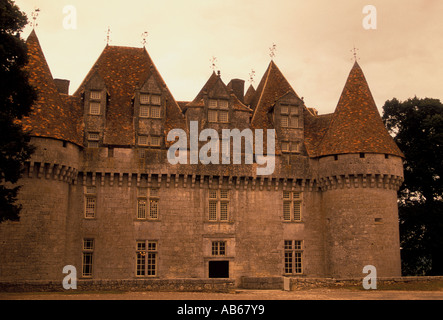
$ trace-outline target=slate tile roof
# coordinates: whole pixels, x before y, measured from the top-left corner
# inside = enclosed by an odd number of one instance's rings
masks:
[[[368,85],[362,70],[356,61],[347,80],[337,106],[330,122],[328,129],[323,138],[318,148],[316,155],[321,156],[349,153],[380,153],[394,155],[403,157],[403,153],[399,149],[388,132],[383,123]]]
[[[225,90],[234,100],[234,109],[252,113],[251,129],[273,129],[274,125],[269,114],[278,99],[289,93],[299,97],[274,62],[271,61],[256,90],[251,85],[246,92],[244,104],[230,91],[214,71],[193,101],[189,102],[184,101],[176,102],[145,48],[138,48],[115,46],[106,46],[102,53],[76,92],[71,96],[59,93],[53,79],[36,34],[33,30],[27,40],[29,59],[28,69],[31,84],[37,88],[38,98],[29,117],[20,120],[24,128],[31,131],[32,135],[63,140],[83,145],[83,110],[82,93],[87,82],[98,73],[103,80],[110,96],[110,100],[106,112],[106,126],[103,144],[118,146],[131,146],[135,145],[134,112],[132,102],[135,93],[152,75],[166,95],[166,116],[164,124],[164,136],[173,128],[187,129],[184,112],[188,108],[204,106],[204,95],[212,90]],[[402,153],[392,139],[384,126],[363,73],[359,65],[355,63],[350,73],[335,111],[333,114],[320,115],[303,105],[304,133],[304,141],[309,157],[316,157],[347,153],[381,153],[404,157]]]
[[[106,111],[106,128],[103,144],[120,146],[135,145],[135,137],[132,100],[137,88],[141,87],[152,74],[158,83],[166,92],[166,120],[165,127],[166,135],[172,128],[184,128],[185,124],[183,115],[180,107],[173,97],[145,48],[139,48],[116,46],[111,46],[107,45],[104,50],[74,95],[80,97],[85,85],[97,71],[104,82],[110,96],[110,101]]]
[[[24,118],[20,121],[26,131],[30,131],[32,136],[45,137],[49,137],[71,142],[79,145],[83,145],[83,135],[81,125],[82,114],[76,106],[74,99],[59,93],[55,84],[49,67],[42,50],[38,39],[34,30],[30,34],[27,40],[27,44],[29,61],[26,70],[28,71],[30,84],[35,87],[38,93],[38,97],[32,108],[30,115]]]

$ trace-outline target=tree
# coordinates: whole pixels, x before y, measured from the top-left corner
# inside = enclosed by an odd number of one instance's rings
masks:
[[[441,178],[443,174],[443,104],[437,99],[420,99],[416,97],[403,102],[394,99],[387,101],[383,107],[383,118],[385,125],[404,154],[404,169],[405,181],[399,191],[399,209],[402,267],[404,275],[443,275],[443,184]]]
[[[36,98],[36,92],[28,81],[28,76],[24,68],[27,63],[27,52],[26,43],[20,38],[20,34],[28,21],[26,15],[10,0],[0,0],[0,223],[6,220],[19,220],[20,205],[16,204],[19,188],[16,184],[21,176],[24,162],[30,158],[34,149],[30,144],[30,136],[24,132],[22,126],[16,121],[29,114],[32,105]]]

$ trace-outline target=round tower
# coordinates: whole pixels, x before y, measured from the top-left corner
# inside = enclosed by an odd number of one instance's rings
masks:
[[[363,276],[362,270],[367,264],[376,267],[378,277],[401,276],[397,191],[403,181],[402,154],[384,126],[360,66],[356,62],[350,73],[339,102],[318,150],[318,178],[322,192],[322,213],[325,223],[325,258],[327,274],[335,278],[354,278]]]

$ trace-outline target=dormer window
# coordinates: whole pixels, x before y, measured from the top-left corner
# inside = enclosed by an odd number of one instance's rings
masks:
[[[161,118],[161,96],[159,95],[149,94],[143,93],[141,94],[140,95],[140,109],[139,116],[145,118]]]
[[[287,153],[299,153],[300,151],[300,143],[295,141],[287,142],[289,141],[283,141],[281,144],[281,148],[282,152]]]
[[[208,120],[209,122],[213,122],[228,123],[229,121],[229,105],[228,100],[216,99],[209,99],[208,106],[209,107],[208,114]]]
[[[88,148],[98,148],[99,146],[99,137],[100,137],[98,132],[89,132],[88,135],[87,144]]]
[[[89,114],[94,115],[100,115],[101,113],[101,105],[102,91],[96,90],[92,90],[90,91],[89,110]]]
[[[280,117],[280,121],[281,127],[288,128],[298,128],[299,126],[299,107],[295,105],[281,105],[280,108],[280,113],[281,113]]]
[[[144,136],[142,135],[138,137],[138,145],[141,146],[161,147],[161,138],[158,136]]]

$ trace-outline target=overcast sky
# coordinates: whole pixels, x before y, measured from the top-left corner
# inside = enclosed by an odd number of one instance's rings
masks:
[[[275,62],[299,96],[303,97],[307,106],[315,108],[322,114],[334,111],[353,62],[352,48],[356,47],[359,60],[377,105],[381,109],[385,101],[394,97],[403,100],[416,96],[443,99],[443,1],[439,0],[252,0],[117,0],[15,0],[16,4],[32,19],[31,14],[35,7],[40,9],[36,31],[54,78],[70,79],[70,93],[75,91],[106,45],[106,33],[109,25],[111,45],[142,47],[142,33],[148,31],[146,48],[176,100],[189,101],[196,96],[212,72],[210,59],[215,56],[225,85],[233,78],[243,78],[247,89],[250,72],[255,71],[256,88],[270,61],[269,48],[276,43]],[[362,22],[369,14],[362,13],[365,5],[373,5],[376,10],[376,29],[365,29]],[[76,11],[76,29],[66,29],[73,11],[62,12],[70,4]],[[31,30],[29,26],[22,33],[26,39]]]

